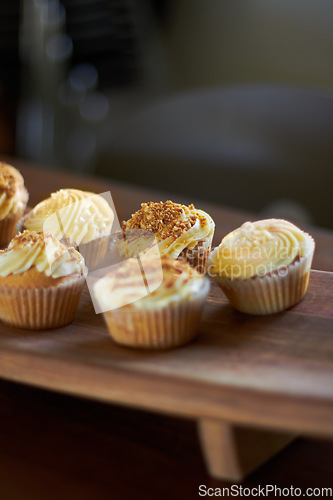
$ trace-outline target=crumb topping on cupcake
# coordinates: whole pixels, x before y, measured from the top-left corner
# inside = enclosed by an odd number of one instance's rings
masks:
[[[40,232],[31,232],[27,230],[13,238],[8,246],[5,250],[0,251],[0,277],[6,277],[11,274],[21,274],[33,268],[49,277],[56,278],[67,276],[77,273],[83,273],[85,270],[84,260],[80,253],[73,248],[68,248],[57,240],[53,235]]]
[[[184,232],[189,230],[196,222],[197,218],[191,211],[195,209],[194,205],[192,204],[187,207],[183,205],[169,201],[159,203],[151,202],[141,204],[141,209],[134,213],[129,221],[123,221],[122,226],[123,229],[145,229],[153,232],[159,241],[160,241],[170,236],[177,238]]]
[[[24,181],[22,176],[18,170],[6,163],[0,162],[0,220],[2,220],[8,216],[24,209],[28,200],[28,194],[24,186]]]
[[[129,221],[123,221],[122,226],[123,235],[119,237],[127,241],[127,247],[124,242],[124,249],[119,246],[121,253],[130,257],[136,255],[130,247],[133,242],[133,237],[131,237],[131,232],[136,231],[142,231],[142,238],[147,239],[147,232],[151,232],[156,239],[161,255],[166,255],[172,258],[177,258],[185,248],[192,250],[200,241],[211,240],[214,234],[215,224],[209,215],[202,210],[196,209],[193,204],[187,206],[169,201],[159,203],[151,202],[141,204],[141,209],[134,213]],[[141,248],[142,245],[135,244],[135,247]]]

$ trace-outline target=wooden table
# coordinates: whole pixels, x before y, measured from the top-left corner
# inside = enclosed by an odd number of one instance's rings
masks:
[[[0,335],[1,419],[0,478],[7,498],[25,499],[58,498],[65,496],[71,498],[197,498],[200,483],[212,487],[230,486],[230,482],[211,478],[222,476],[240,480],[242,474],[288,442],[297,433],[313,436],[296,440],[285,450],[242,482],[243,486],[266,484],[307,487],[330,486],[333,460],[333,445],[328,439],[333,436],[333,416],[332,311],[326,300],[332,293],[333,281],[330,273],[312,273],[309,298],[286,315],[260,320],[260,330],[256,318],[250,320],[232,310],[213,285],[208,301],[199,341],[187,347],[164,354],[145,354],[115,346],[107,335],[101,318],[93,320],[95,338],[89,327],[89,296],[84,294],[78,316],[61,336],[55,331],[42,334],[29,334],[3,326]],[[144,201],[172,198],[171,194],[155,193],[103,180],[74,177],[65,173],[40,170],[15,162],[25,177],[32,205],[61,187],[74,187],[100,192],[111,191],[120,220],[128,217]],[[327,231],[309,227],[317,245],[313,268],[333,272],[333,234]],[[226,233],[252,216],[206,204],[199,204],[212,215],[217,225],[215,244]],[[222,363],[230,362],[225,371],[219,372],[208,364],[218,351]],[[216,325],[220,327],[222,318],[235,329],[226,331],[221,345]],[[187,361],[197,361],[197,377],[186,371]],[[285,375],[292,367],[295,377],[289,380]],[[313,342],[313,328],[319,341]],[[286,384],[281,392],[281,381]],[[194,200],[178,200],[186,203]]]

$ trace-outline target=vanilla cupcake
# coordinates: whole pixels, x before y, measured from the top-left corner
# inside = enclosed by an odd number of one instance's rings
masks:
[[[76,312],[85,278],[86,270],[83,257],[73,248],[67,248],[51,235],[37,232],[24,231],[13,239],[5,250],[0,251],[0,320],[13,326],[30,329],[45,329],[59,327],[70,323],[73,319]]]
[[[53,234],[57,238],[66,245],[76,247],[84,257],[88,269],[94,269],[103,259],[107,251],[109,238],[114,218],[114,214],[112,209],[106,200],[101,196],[94,193],[73,189],[62,189],[54,193],[52,193],[50,197],[36,205],[32,211],[22,221],[23,229],[37,232],[42,231]]]
[[[116,270],[97,281],[94,286],[94,295],[104,315],[105,321],[111,336],[115,342],[124,345],[139,348],[162,349],[175,347],[188,343],[197,336],[203,305],[209,290],[209,280],[201,274],[196,271],[187,263],[165,257],[149,258],[140,261],[135,258],[131,258],[119,264]]]
[[[268,219],[254,222],[246,222],[239,228],[228,234],[211,254],[209,260],[208,272],[217,282],[233,306],[240,311],[251,314],[267,314],[279,312],[292,306],[299,302],[306,292],[308,284],[315,244],[313,238],[288,221],[277,219]]]
[[[185,260],[199,272],[204,273],[208,256],[210,252],[215,226],[214,222],[210,216],[202,210],[196,209],[193,205],[187,206],[169,201],[156,203],[152,202],[142,203],[141,209],[132,215],[131,219],[122,223],[122,234],[118,239],[118,246],[121,255],[131,257],[143,250],[138,242],[138,238],[149,243],[149,233],[155,238],[161,255],[165,255],[175,259]],[[120,238],[124,237],[123,244],[119,243]]]
[[[15,234],[15,228],[18,221],[23,215],[28,201],[28,193],[25,187],[23,178],[19,171],[6,163],[0,162],[0,247],[4,246],[12,239]]]

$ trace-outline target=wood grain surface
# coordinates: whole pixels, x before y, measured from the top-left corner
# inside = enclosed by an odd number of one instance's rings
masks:
[[[302,302],[285,312],[263,317],[244,315],[231,308],[219,288],[213,284],[205,306],[198,339],[187,346],[163,352],[141,351],[118,346],[111,340],[101,315],[95,314],[88,291],[84,291],[76,318],[73,323],[63,328],[40,332],[15,329],[2,324],[0,336],[0,374],[3,378],[110,402],[190,417],[211,417],[233,422],[333,436],[333,310],[333,274],[312,271],[308,292]]]
[[[101,314],[96,316],[87,288],[82,295],[79,310],[74,322],[64,328],[41,332],[24,331],[1,325],[0,334],[0,377],[101,400],[184,416],[220,418],[238,424],[242,423],[294,431],[303,431],[325,435],[333,435],[333,274],[313,270],[308,291],[302,302],[289,310],[279,314],[262,317],[245,315],[237,312],[230,306],[220,289],[212,282],[211,291],[205,306],[198,339],[189,345],[179,349],[163,352],[141,352],[118,346],[111,340]],[[33,204],[61,187],[77,187],[101,192],[111,190],[119,218],[126,217],[139,206],[141,201],[159,195],[118,184],[107,184],[98,179],[91,179],[18,165],[24,176]],[[245,215],[212,206],[218,234],[224,233],[238,225]],[[331,255],[332,247],[316,241],[322,253],[321,263],[325,266]]]

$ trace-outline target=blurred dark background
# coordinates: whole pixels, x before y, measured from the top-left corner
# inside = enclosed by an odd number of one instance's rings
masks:
[[[329,0],[252,0],[105,0],[1,0],[0,5],[0,154],[23,158],[40,165],[99,175],[136,184],[164,189],[178,202],[185,196],[252,211],[264,216],[280,216],[333,229],[331,186],[333,182],[333,3]]]

